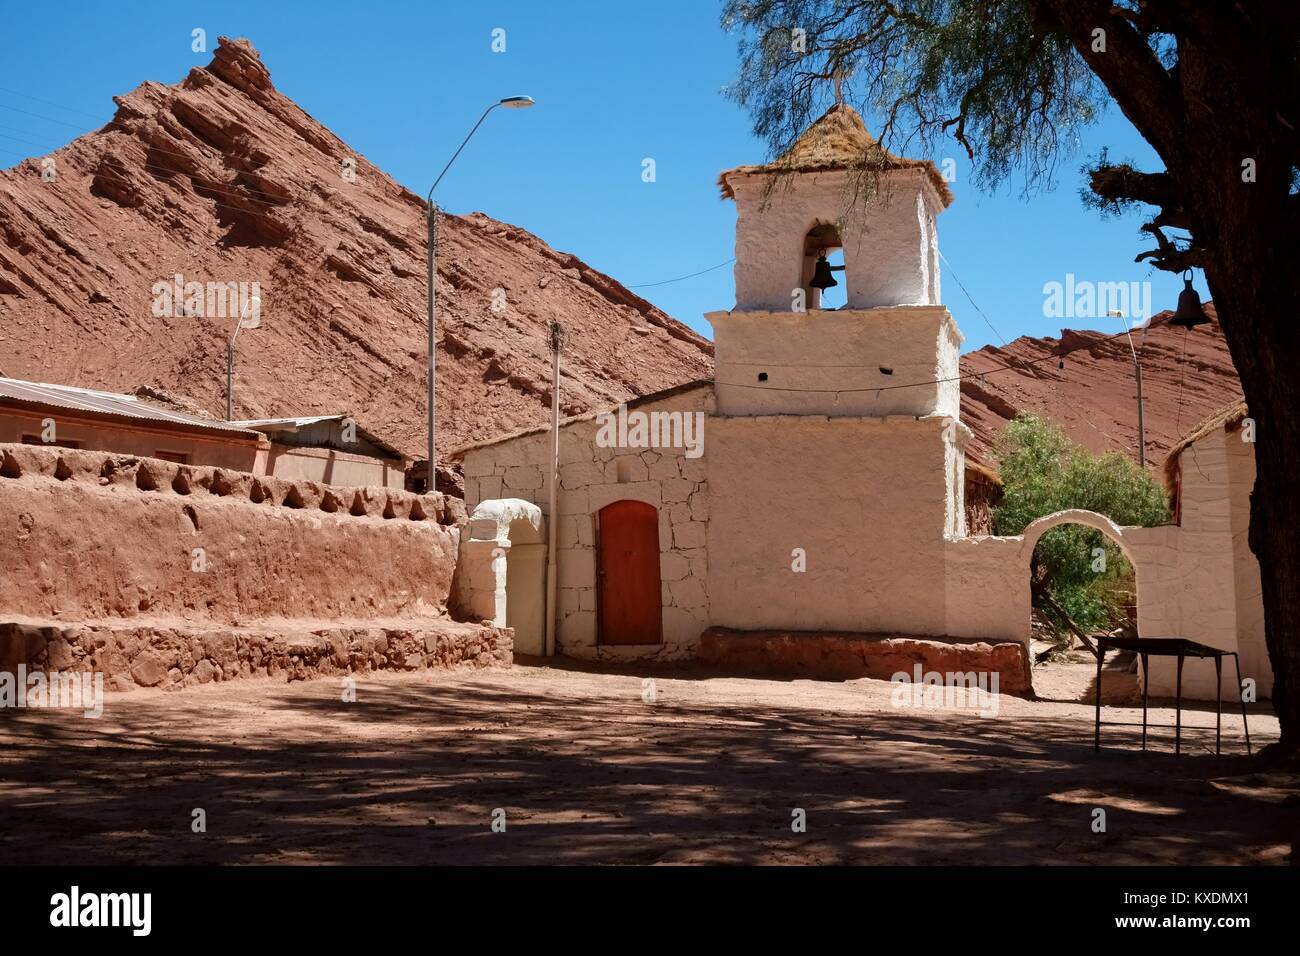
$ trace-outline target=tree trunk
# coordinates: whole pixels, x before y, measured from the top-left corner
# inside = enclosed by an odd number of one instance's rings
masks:
[[[1250,546],[1260,564],[1268,652],[1274,672],[1273,707],[1280,721],[1283,751],[1300,752],[1300,472],[1300,278],[1296,270],[1296,198],[1290,194],[1295,135],[1282,121],[1277,103],[1256,91],[1278,88],[1295,67],[1273,57],[1275,46],[1240,29],[1239,17],[1226,9],[1217,25],[1196,23],[1202,34],[1180,45],[1179,76],[1185,107],[1186,146],[1167,161],[1185,194],[1197,244],[1209,250],[1205,276],[1256,428],[1255,457],[1257,477],[1251,497]],[[1295,26],[1289,18],[1273,20],[1280,35],[1295,37]],[[1254,165],[1254,178],[1242,176],[1246,160]]]
[[[1300,537],[1300,388],[1296,387],[1297,361],[1300,357],[1294,329],[1300,313],[1300,292],[1292,266],[1279,271],[1257,270],[1241,258],[1251,256],[1251,250],[1230,250],[1207,270],[1219,315],[1251,318],[1245,321],[1228,319],[1223,325],[1256,430],[1255,455],[1257,478],[1251,497],[1249,544],[1259,562],[1265,614],[1266,642],[1274,673],[1273,706],[1281,725],[1283,750],[1300,751]],[[1294,248],[1292,238],[1260,236],[1259,243],[1272,242],[1274,249]],[[1267,263],[1271,256],[1265,254],[1255,261]]]
[[[1296,273],[1296,235],[1300,222],[1300,200],[1290,192],[1296,158],[1295,44],[1300,34],[1300,12],[1294,3],[1152,5],[1148,12],[1172,27],[1177,39],[1177,70],[1167,70],[1109,0],[1033,0],[1030,8],[1055,19],[1131,121],[1165,163],[1197,249],[1202,251],[1210,290],[1256,429],[1256,483],[1251,498],[1250,545],[1260,564],[1268,650],[1274,673],[1273,705],[1280,722],[1283,751],[1300,752],[1300,492],[1300,277]],[[1096,48],[1093,29],[1106,23],[1108,46]]]

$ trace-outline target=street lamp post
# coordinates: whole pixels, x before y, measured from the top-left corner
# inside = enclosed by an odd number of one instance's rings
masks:
[[[245,305],[241,312],[234,329],[227,342],[226,395],[226,421],[233,421],[233,401],[234,373],[236,354],[236,342],[239,330],[244,327],[250,310],[256,309],[259,314],[256,321],[249,327],[254,327],[260,323],[260,297],[254,295]]]
[[[1110,316],[1124,319],[1125,329],[1135,367],[1136,386],[1139,464],[1141,468],[1145,469],[1145,451],[1144,410],[1142,368],[1138,351],[1134,346],[1131,334],[1131,328],[1123,312],[1118,310],[1110,310]],[[1149,323],[1148,319],[1148,325],[1144,326],[1143,343],[1145,343],[1145,336]]]
[[[436,492],[435,405],[436,348],[435,295],[437,228],[439,209],[432,199],[433,193],[440,182],[489,113],[499,106],[510,108],[526,108],[535,104],[530,96],[513,96],[502,99],[488,107],[455,152],[434,182],[427,195],[427,425],[427,467],[426,492]]]

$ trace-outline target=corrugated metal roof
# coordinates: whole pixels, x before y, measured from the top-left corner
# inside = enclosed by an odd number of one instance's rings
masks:
[[[234,421],[229,424],[250,428],[259,429],[266,427],[284,426],[289,427],[303,427],[323,421],[340,420],[347,416],[340,414],[314,416],[245,420]]]
[[[340,413],[323,415],[269,419],[241,420],[230,424],[254,429],[265,432],[286,431],[293,431],[326,421],[340,422],[351,417]],[[402,451],[354,421],[357,434],[371,444],[397,458],[406,459]]]
[[[64,409],[97,416],[133,419],[180,428],[193,428],[249,439],[261,438],[259,433],[238,423],[229,423],[202,417],[147,403],[132,395],[44,383],[31,382],[0,377],[0,403],[15,403],[47,409]]]

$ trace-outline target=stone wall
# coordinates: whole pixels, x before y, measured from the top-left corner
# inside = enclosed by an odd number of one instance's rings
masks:
[[[567,422],[561,429],[561,464],[558,503],[558,617],[556,636],[558,652],[580,658],[621,659],[678,659],[692,656],[702,630],[708,625],[708,566],[705,549],[711,499],[705,463],[713,446],[712,420],[706,417],[704,457],[686,458],[684,448],[649,449],[598,447],[598,422],[591,416]],[[603,507],[618,500],[638,500],[658,509],[663,635],[663,644],[623,647],[597,644],[596,546],[595,516]],[[516,497],[548,509],[550,436],[545,430],[464,452],[463,461],[467,505],[472,511],[481,501]],[[635,404],[634,411],[712,411],[712,390],[707,385],[659,400]]]
[[[412,670],[427,668],[508,666],[512,660],[511,634],[505,629],[433,619],[421,622],[349,627],[322,627],[311,630],[282,626],[223,628],[120,622],[36,625],[0,622],[0,671],[12,672],[23,662],[29,670],[102,672],[108,689],[129,690],[138,687],[177,689],[218,681],[256,677],[293,680],[385,670]]]
[[[233,676],[310,674],[447,662],[483,664],[509,662],[510,633],[497,628],[453,623],[446,614],[465,509],[459,500],[379,488],[341,488],[106,453],[9,444],[0,446],[0,624],[0,661],[79,668],[90,663],[121,683],[168,686]]]
[[[852,679],[868,677],[887,681],[900,672],[913,676],[915,665],[920,664],[924,671],[997,674],[999,693],[1024,694],[1031,691],[1029,658],[1024,646],[1017,641],[965,642],[924,638],[906,634],[818,633],[778,630],[741,632],[712,627],[704,632],[699,651],[700,663],[724,672],[812,679]]]

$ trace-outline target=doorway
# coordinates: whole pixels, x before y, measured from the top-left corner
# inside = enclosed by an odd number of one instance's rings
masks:
[[[629,645],[658,644],[662,642],[660,565],[657,508],[636,500],[623,500],[609,504],[597,513],[597,587],[599,642],[606,645]]]

